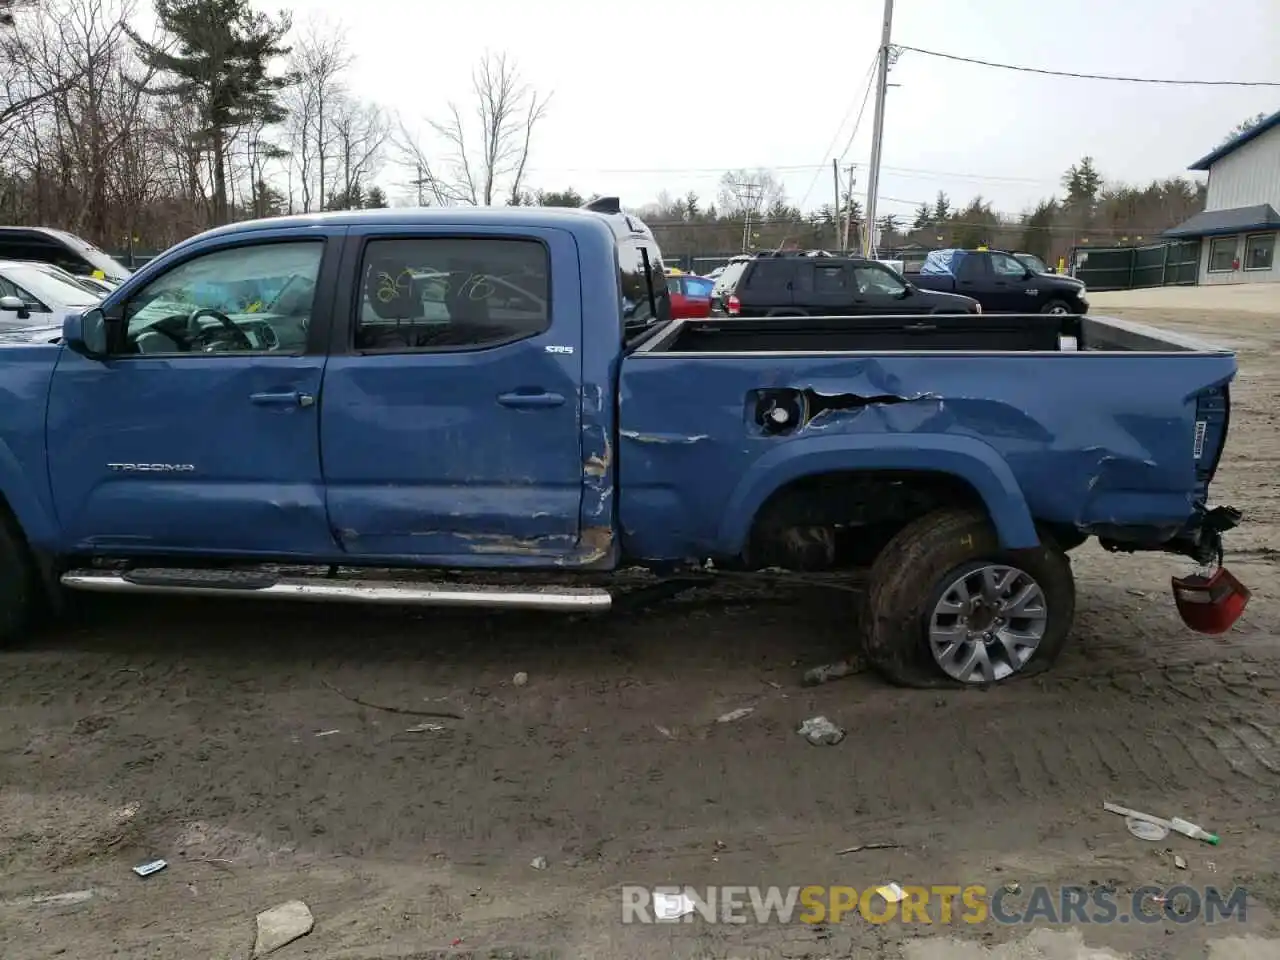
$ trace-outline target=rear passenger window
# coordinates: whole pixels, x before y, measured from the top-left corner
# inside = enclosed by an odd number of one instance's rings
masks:
[[[361,272],[360,311],[354,335],[355,349],[368,352],[400,352],[482,348],[521,340],[543,333],[550,327],[550,266],[546,248],[538,241],[522,239],[470,238],[375,239],[366,246]]]
[[[784,261],[766,260],[754,260],[753,268],[747,277],[746,288],[755,291],[769,289],[784,288],[791,279],[793,271],[793,264]]]
[[[955,269],[954,274],[959,279],[970,281],[982,279],[984,272],[984,261],[980,256],[966,255],[961,259],[958,269]]]
[[[848,273],[843,265],[815,265],[814,276],[814,292],[822,294],[839,294],[848,292],[849,288],[848,279]]]

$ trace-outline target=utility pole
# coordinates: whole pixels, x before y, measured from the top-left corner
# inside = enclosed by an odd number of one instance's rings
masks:
[[[426,206],[424,193],[425,179],[425,173],[422,164],[420,160],[417,164],[417,177],[414,182],[417,188],[417,203],[418,207]]]
[[[877,196],[879,185],[888,72],[890,64],[893,0],[884,0],[884,11],[881,42],[877,71],[877,83],[873,127],[873,139],[866,211],[867,228],[864,232],[863,243],[864,254],[870,256],[874,254],[877,206]]]
[[[849,202],[846,207],[845,211],[843,229],[843,240],[840,251],[844,252],[849,249],[849,240],[850,228],[852,217],[852,201],[854,188],[856,184],[855,174],[856,166],[852,164],[847,168],[848,176],[848,194]]]
[[[838,160],[833,157],[832,161],[834,193],[833,222],[835,233],[836,248],[838,252],[844,252],[847,241],[847,230],[845,234],[845,244],[841,243],[840,213],[841,207],[841,201],[840,178]]]
[[[762,194],[762,186],[756,183],[746,182],[735,182],[728,185],[734,190],[743,206],[745,214],[742,242],[742,253],[749,252],[750,231],[752,213]]]

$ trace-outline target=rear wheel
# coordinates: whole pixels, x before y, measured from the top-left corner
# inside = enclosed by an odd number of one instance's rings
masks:
[[[13,521],[7,517],[0,516],[0,646],[9,644],[20,638],[28,627],[37,599],[38,585],[26,546]]]
[[[903,527],[878,556],[871,569],[864,642],[868,662],[892,682],[903,686],[922,687],[987,685],[1038,673],[1051,666],[1065,644],[1074,616],[1074,582],[1067,555],[1047,538],[1038,549],[1003,551],[986,516],[970,510],[947,509],[928,514]]]

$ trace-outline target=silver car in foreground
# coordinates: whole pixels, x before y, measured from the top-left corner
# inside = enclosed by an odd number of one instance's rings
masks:
[[[0,261],[0,327],[10,328],[29,325],[33,322],[59,323],[65,314],[81,311],[98,303],[101,297],[80,284],[40,265],[16,261]]]

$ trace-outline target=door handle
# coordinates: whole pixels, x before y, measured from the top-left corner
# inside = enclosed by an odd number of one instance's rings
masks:
[[[546,408],[560,406],[565,402],[565,397],[558,393],[536,390],[538,391],[514,391],[501,394],[497,397],[498,403],[504,406],[516,408]]]
[[[258,392],[250,395],[250,401],[255,404],[265,406],[286,406],[309,407],[316,401],[313,395],[296,391],[281,392]]]

